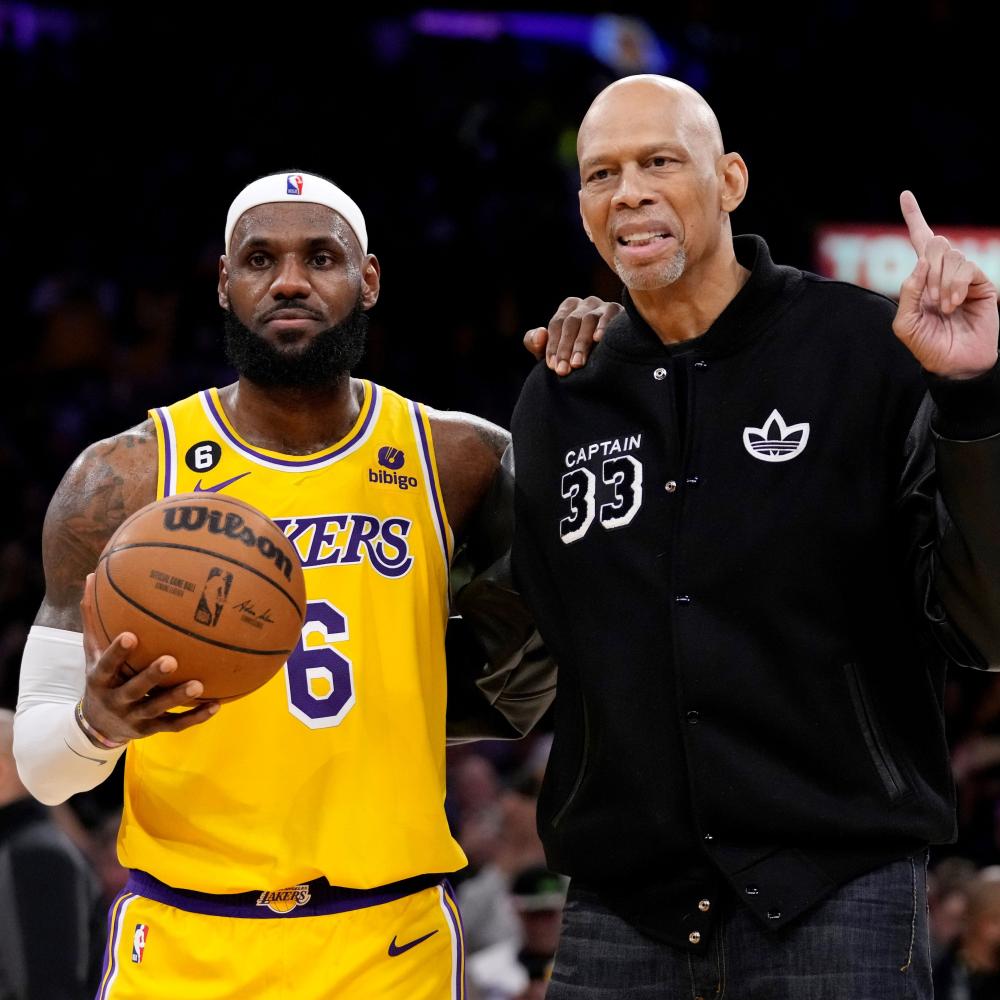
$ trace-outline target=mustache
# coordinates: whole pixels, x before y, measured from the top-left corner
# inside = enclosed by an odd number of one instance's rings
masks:
[[[315,310],[309,307],[291,302],[276,305],[267,311],[261,318],[262,321],[267,321],[285,312],[303,313],[316,320],[322,320],[323,316]]]

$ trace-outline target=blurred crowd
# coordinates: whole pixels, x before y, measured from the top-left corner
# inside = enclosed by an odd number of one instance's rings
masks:
[[[616,284],[581,236],[576,211],[575,122],[612,73],[585,51],[507,38],[488,43],[417,37],[404,18],[374,22],[345,18],[335,33],[285,46],[234,20],[221,38],[154,12],[111,14],[85,4],[57,33],[24,39],[0,33],[0,81],[12,99],[4,110],[14,172],[0,191],[0,268],[6,279],[5,391],[0,398],[0,596],[0,706],[14,707],[21,647],[43,593],[39,538],[47,502],[64,470],[87,443],[144,420],[146,409],[233,378],[222,360],[216,277],[226,205],[243,183],[266,171],[297,168],[329,174],[362,204],[383,270],[383,297],[372,315],[369,351],[361,373],[438,407],[466,409],[505,425],[530,360],[519,345],[524,329],[544,323],[565,294],[618,296]],[[833,218],[884,221],[900,186],[928,185],[927,211],[950,223],[997,224],[968,198],[992,160],[967,144],[945,157],[937,131],[920,157],[907,154],[943,115],[935,97],[906,91],[906,115],[891,103],[903,86],[875,40],[855,31],[853,3],[832,4],[828,21],[769,29],[726,21],[719,3],[683,3],[651,25],[672,38],[683,67],[697,67],[731,145],[746,154],[754,181],[735,228],[765,234],[778,259],[808,267],[811,226],[821,220],[807,194],[818,188]],[[534,823],[534,804],[549,745],[545,728],[518,744],[488,744],[450,750],[448,812],[471,863],[456,881],[468,936],[470,989],[478,1000],[540,997],[556,942],[565,884],[546,870]],[[958,792],[959,840],[931,857],[931,922],[943,991],[964,978],[969,991],[1000,968],[1000,678],[1000,675],[953,674],[944,695]],[[104,906],[124,884],[113,850],[121,793],[116,778],[43,817],[87,864]],[[975,72],[979,41],[963,32],[960,6],[917,4],[904,30],[963,40],[964,74]],[[952,147],[976,132],[966,110],[948,108]],[[883,165],[899,147],[908,150],[898,170],[854,169],[862,148]],[[120,97],[126,87],[141,93],[146,111],[139,119],[123,121]],[[838,52],[849,43],[857,64],[874,67],[867,83],[846,75]],[[795,121],[797,160],[814,163],[810,170],[788,170],[787,123]],[[0,828],[18,793],[12,784],[0,808]],[[782,114],[767,112],[780,88]],[[787,84],[809,70],[809,87]]]

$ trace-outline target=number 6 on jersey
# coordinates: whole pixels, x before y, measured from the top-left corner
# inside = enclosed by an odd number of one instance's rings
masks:
[[[286,685],[290,713],[311,729],[320,729],[339,725],[355,703],[352,662],[335,649],[334,642],[349,638],[348,624],[344,614],[324,599],[309,602],[300,640],[285,664]]]

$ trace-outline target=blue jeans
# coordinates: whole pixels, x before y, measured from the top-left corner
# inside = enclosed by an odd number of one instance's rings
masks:
[[[564,914],[563,929],[547,1000],[932,1000],[926,897],[926,855],[920,855],[877,869],[845,885],[798,920],[779,931],[769,931],[738,901],[726,900],[714,933],[704,952],[691,953],[648,939],[603,906],[594,894],[571,885]]]

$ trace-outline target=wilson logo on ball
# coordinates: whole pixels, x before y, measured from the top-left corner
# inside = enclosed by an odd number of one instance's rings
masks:
[[[291,560],[271,540],[254,532],[240,515],[232,512],[223,513],[200,505],[173,505],[163,510],[163,524],[165,529],[172,532],[186,531],[191,532],[206,531],[211,534],[223,535],[256,550],[266,559],[271,560],[286,579],[291,580],[292,569]]]

